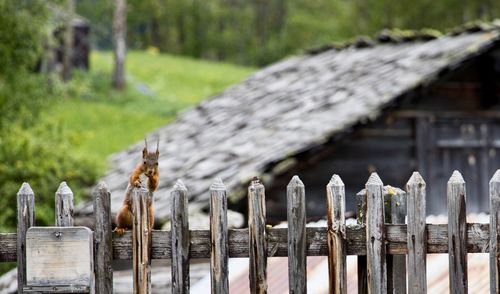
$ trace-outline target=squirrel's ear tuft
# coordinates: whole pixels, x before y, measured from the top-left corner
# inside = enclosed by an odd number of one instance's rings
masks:
[[[158,137],[157,142],[156,155],[159,156],[159,139]]]
[[[143,156],[143,158],[145,158],[148,152],[147,144],[147,140],[148,139],[144,138],[145,146],[142,152]]]

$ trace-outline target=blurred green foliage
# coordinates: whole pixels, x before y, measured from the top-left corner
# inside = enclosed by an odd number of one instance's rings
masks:
[[[0,202],[2,209],[0,216],[0,232],[11,231],[16,227],[16,193],[24,181],[29,182],[36,194],[36,220],[39,225],[54,224],[54,194],[60,182],[65,180],[72,187],[77,198],[86,192],[85,188],[94,183],[98,169],[95,163],[85,156],[75,154],[72,149],[74,143],[71,136],[65,133],[63,125],[53,120],[39,121],[40,113],[52,102],[62,98],[67,91],[67,86],[61,85],[56,78],[34,73],[34,69],[41,56],[43,47],[46,43],[49,35],[47,2],[39,0],[31,1],[23,1],[0,0],[0,111],[2,115],[0,119],[0,189],[1,193]]]
[[[332,42],[350,39],[357,35],[371,35],[384,28],[418,29],[429,28],[444,30],[475,19],[490,20],[500,17],[500,1],[484,0],[416,0],[412,1],[390,0],[205,0],[128,0],[128,45],[137,49],[158,48],[163,52],[255,65],[265,65],[306,48],[316,47]],[[110,1],[89,0],[78,2],[77,12],[89,19],[94,33],[94,44],[102,48],[111,48],[111,26],[113,7]]]

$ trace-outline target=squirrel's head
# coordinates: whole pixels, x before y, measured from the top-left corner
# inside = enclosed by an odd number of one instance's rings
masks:
[[[145,138],[145,146],[142,153],[143,160],[144,172],[147,176],[151,176],[158,168],[159,152],[159,140],[158,138],[157,144],[157,148],[155,152],[149,152],[147,146],[147,141]]]

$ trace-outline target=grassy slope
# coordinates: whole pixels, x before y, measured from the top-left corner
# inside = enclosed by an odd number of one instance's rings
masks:
[[[218,93],[228,86],[241,80],[255,69],[233,65],[160,54],[152,52],[129,52],[126,65],[128,88],[123,92],[117,92],[109,89],[109,82],[112,65],[112,54],[108,52],[94,52],[91,57],[91,74],[81,73],[76,79],[74,88],[78,95],[66,95],[72,97],[77,96],[81,98],[68,98],[58,101],[41,119],[54,119],[62,123],[69,132],[74,134],[76,152],[82,152],[95,155],[97,160],[104,162],[107,156],[140,140],[149,132],[173,119],[178,111],[195,104],[208,96]]]

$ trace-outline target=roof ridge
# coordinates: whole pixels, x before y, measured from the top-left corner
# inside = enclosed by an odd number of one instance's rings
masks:
[[[488,22],[478,20],[469,22],[463,24],[447,30],[444,33],[436,29],[426,28],[411,30],[412,29],[386,28],[381,30],[373,37],[362,35],[357,36],[350,40],[342,42],[334,42],[317,47],[303,50],[305,55],[315,55],[326,51],[333,50],[339,51],[348,48],[366,48],[373,47],[380,44],[396,44],[407,43],[417,41],[428,41],[447,36],[455,36],[479,32],[484,32],[496,30],[500,31],[500,19],[496,19]]]

